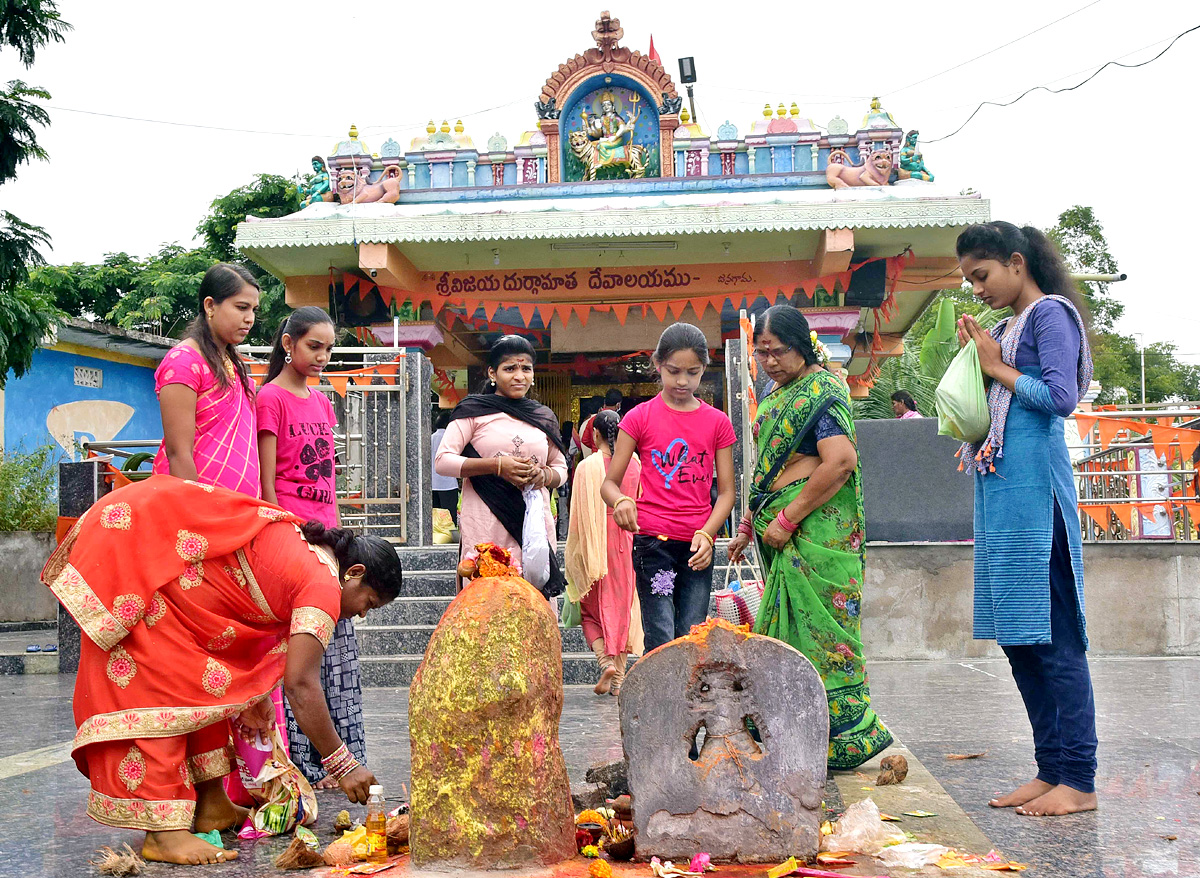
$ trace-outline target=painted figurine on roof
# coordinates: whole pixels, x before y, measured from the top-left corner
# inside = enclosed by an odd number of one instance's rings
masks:
[[[301,209],[316,201],[334,201],[334,196],[330,176],[323,158],[319,156],[313,156],[311,161],[314,174],[310,179],[299,187],[299,193],[302,197]]]
[[[900,166],[899,173],[900,179],[916,179],[931,183],[935,177],[928,172],[924,164],[923,157],[917,146],[919,130],[912,130],[906,135],[904,143],[900,151]]]
[[[600,95],[599,112],[588,114],[586,102],[581,111],[584,128],[569,135],[569,144],[573,153],[584,164],[584,180],[595,180],[603,168],[622,168],[629,178],[644,178],[647,168],[647,152],[644,146],[634,143],[633,139],[640,112],[641,96],[635,91],[630,91],[627,100],[636,110],[632,112],[626,112],[624,118],[616,111],[617,95],[611,90]]]

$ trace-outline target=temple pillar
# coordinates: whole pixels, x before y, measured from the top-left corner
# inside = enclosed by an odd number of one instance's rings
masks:
[[[559,120],[553,119],[541,119],[538,124],[539,129],[546,139],[547,154],[546,159],[546,183],[561,183],[561,158]]]
[[[661,166],[660,173],[663,178],[675,176],[674,161],[674,133],[681,123],[678,114],[662,115],[659,120],[660,130],[660,144]]]

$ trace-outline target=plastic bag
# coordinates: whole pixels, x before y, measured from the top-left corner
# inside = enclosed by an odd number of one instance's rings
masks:
[[[560,624],[563,629],[569,628],[578,627],[581,625],[581,611],[579,602],[571,600],[563,595],[563,606],[560,615]]]
[[[716,613],[718,617],[736,625],[754,625],[764,591],[764,584],[760,581],[740,581],[736,580],[714,593]]]
[[[990,414],[987,402],[987,396],[974,340],[970,340],[958,353],[947,369],[936,390],[935,397],[939,423],[938,435],[947,435],[962,441],[976,443],[982,441],[988,434],[990,427]]]
[[[252,742],[235,735],[234,740],[235,755],[242,784],[256,803],[245,826],[239,835],[244,838],[253,838],[290,832],[295,826],[314,824],[317,818],[317,801],[311,785],[289,758],[277,726],[269,737],[259,736]]]
[[[910,843],[904,843],[884,848],[877,856],[882,866],[892,868],[920,869],[927,865],[936,863],[948,850],[945,846],[934,844]]]
[[[448,544],[452,542],[453,520],[448,510],[435,507],[432,511],[432,538],[434,544]]]
[[[850,806],[841,819],[836,822],[834,834],[821,837],[821,849],[827,851],[844,851],[876,856],[886,845],[902,843],[907,839],[904,833],[892,828],[880,818],[880,812],[872,799],[867,798]]]
[[[545,509],[541,491],[528,487],[523,490],[525,509],[522,533],[522,577],[540,591],[550,580],[549,545],[546,532]]]

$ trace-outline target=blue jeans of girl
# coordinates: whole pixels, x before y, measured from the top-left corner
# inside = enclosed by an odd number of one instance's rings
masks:
[[[708,613],[712,579],[712,566],[698,572],[687,566],[692,553],[690,542],[638,534],[634,538],[632,556],[645,636],[645,649],[649,651],[689,632],[692,626],[704,623]]]

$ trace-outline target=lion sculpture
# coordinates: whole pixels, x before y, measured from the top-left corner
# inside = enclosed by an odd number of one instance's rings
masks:
[[[396,167],[388,167],[377,181],[373,183],[367,182],[366,175],[361,175],[352,168],[339,169],[337,173],[337,196],[341,204],[360,203],[395,203],[399,200],[400,190],[400,169]]]
[[[842,150],[831,151],[826,171],[827,182],[833,189],[868,186],[884,186],[889,185],[893,164],[893,159],[891,150],[874,150],[862,165],[851,164],[848,154]]]
[[[607,163],[601,162],[598,145],[591,141],[585,131],[573,131],[569,136],[568,143],[572,152],[584,165],[584,181],[595,181],[599,171],[606,167],[624,167],[626,175],[630,178],[644,178],[647,171],[648,152],[644,146],[633,144],[627,145],[626,152],[629,158]]]

